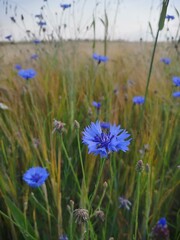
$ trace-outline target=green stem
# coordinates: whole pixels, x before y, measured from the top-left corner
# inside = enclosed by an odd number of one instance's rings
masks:
[[[64,143],[62,136],[61,137],[61,142],[63,150],[67,159],[72,172],[74,177],[79,190],[81,193],[81,188],[76,174],[74,170],[73,165],[72,165],[70,157],[69,157],[65,146]]]
[[[81,151],[80,142],[79,133],[79,129],[77,129],[77,135],[78,149],[79,153],[80,161],[82,172],[83,178],[82,185],[81,194],[82,192],[81,197],[81,207],[83,208],[85,207],[85,203],[86,203],[87,203],[87,186],[86,182],[85,173],[83,162]],[[84,198],[85,200],[85,201],[84,203]]]
[[[145,93],[145,97],[144,95],[145,100],[143,105],[142,106],[140,115],[140,119],[138,129],[138,133],[142,124],[143,118],[144,120],[143,116],[145,107],[146,100],[147,98],[149,85],[151,77],[153,64],[154,60],[155,53],[157,45],[159,33],[159,29],[158,29],[155,40],[152,54],[151,59],[149,70],[147,78]]]
[[[135,220],[135,238],[134,239],[136,240],[137,239],[138,225],[138,220],[139,206],[140,192],[140,185],[141,173],[138,173],[137,182],[137,191],[136,189],[137,193],[136,199],[137,203],[136,207]]]
[[[105,161],[105,159],[102,159],[102,161],[98,175],[97,183],[96,183],[94,191],[90,201],[90,206],[92,206],[92,203],[97,193],[98,188],[99,184],[102,174]]]

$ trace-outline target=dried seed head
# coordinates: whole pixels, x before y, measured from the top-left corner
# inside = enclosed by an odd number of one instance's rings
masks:
[[[142,172],[144,169],[144,165],[142,160],[139,160],[136,165],[136,171],[138,172]]]
[[[53,123],[54,127],[54,128],[52,132],[53,133],[56,131],[60,133],[61,133],[65,130],[65,126],[66,124],[60,121],[57,121],[55,118]]]
[[[76,120],[74,120],[74,127],[75,129],[79,129],[80,127],[80,125],[78,121]]]
[[[75,222],[79,224],[81,224],[87,222],[89,218],[89,215],[88,210],[84,209],[75,209],[74,212]]]
[[[97,210],[95,213],[95,217],[99,220],[103,222],[104,222],[105,218],[105,215],[103,211],[101,210]]]
[[[106,181],[103,183],[103,187],[106,188],[108,187],[108,183]]]
[[[148,163],[145,165],[145,169],[146,173],[149,173],[150,171],[150,167]]]

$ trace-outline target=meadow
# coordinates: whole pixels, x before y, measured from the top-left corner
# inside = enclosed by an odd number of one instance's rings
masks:
[[[174,92],[179,93],[180,81],[180,42],[176,41],[158,42],[144,42],[110,41],[106,39],[102,41],[96,40],[43,41],[37,44],[32,42],[11,43],[0,43],[0,202],[0,239],[5,240],[39,240],[84,240],[154,240],[180,240],[180,207],[179,203],[180,169],[180,98]],[[154,57],[152,53],[156,43],[156,47]],[[27,74],[26,69],[32,69]],[[135,99],[138,95],[143,98]],[[166,62],[168,56],[170,62]]]

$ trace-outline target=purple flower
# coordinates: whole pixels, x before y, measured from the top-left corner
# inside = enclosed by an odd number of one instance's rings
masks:
[[[41,27],[46,26],[47,25],[45,21],[39,21],[37,24]]]
[[[34,39],[33,42],[34,44],[38,44],[42,42],[41,41],[37,39]]]
[[[96,123],[92,122],[89,126],[87,126],[83,132],[83,137],[82,139],[84,144],[88,145],[89,152],[87,153],[91,153],[95,155],[95,156],[99,154],[101,158],[102,157],[108,157],[108,155],[112,152],[116,152],[120,150],[126,152],[130,143],[131,139],[129,139],[130,134],[125,130],[121,129],[119,125],[118,126],[110,124],[110,127],[104,131],[99,121],[94,122]]]
[[[165,58],[161,58],[160,61],[167,65],[169,65],[171,63],[171,59],[169,58],[163,57]]]
[[[168,21],[173,20],[176,18],[172,15],[166,15],[166,18]]]
[[[99,110],[101,106],[101,103],[99,102],[93,101],[92,104],[97,110]]]
[[[104,63],[108,61],[110,59],[106,56],[98,55],[99,54],[94,53],[92,57],[93,57],[94,60],[98,61],[98,65],[99,64],[102,62],[104,62]]]
[[[180,91],[176,91],[178,92],[175,92],[171,95],[176,98],[180,97]]]
[[[169,238],[169,232],[166,220],[165,218],[163,218],[159,219],[159,220],[155,226],[152,230],[152,236],[154,240],[168,240]]]
[[[65,235],[63,235],[59,237],[59,240],[68,240],[68,237]]]
[[[133,103],[136,104],[140,105],[144,103],[145,99],[143,96],[137,96],[133,97]]]
[[[49,175],[49,174],[45,168],[39,167],[33,167],[31,168],[25,172],[24,176],[23,174],[23,179],[30,187],[34,187],[35,188],[41,186],[46,180]]]
[[[22,69],[18,71],[18,75],[23,78],[27,80],[28,80],[35,77],[37,73],[36,72],[34,69]]]
[[[60,7],[64,9],[62,10],[64,10],[71,7],[71,4],[60,4]]]
[[[38,59],[38,55],[37,54],[33,54],[32,56],[31,54],[31,59],[33,60],[37,60]]]
[[[179,87],[180,85],[180,77],[176,76],[175,75],[172,79],[173,82],[175,86]]]
[[[119,208],[124,208],[128,210],[130,210],[130,208],[132,204],[129,200],[123,197],[119,197],[119,202],[120,204]]]
[[[22,68],[20,64],[16,64],[15,67],[16,70],[21,70]]]
[[[100,125],[102,129],[109,129],[110,127],[110,123],[106,122],[101,122]]]
[[[12,35],[8,35],[4,38],[7,39],[9,41],[13,40],[12,39]]]

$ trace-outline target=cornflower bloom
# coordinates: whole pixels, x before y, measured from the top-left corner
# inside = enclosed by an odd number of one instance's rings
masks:
[[[89,126],[87,126],[83,132],[83,136],[82,140],[85,145],[88,145],[88,149],[89,149],[88,153],[91,153],[95,155],[95,156],[99,154],[101,158],[104,157],[108,157],[108,155],[112,152],[116,152],[120,150],[124,151],[125,153],[128,149],[128,145],[130,144],[131,139],[128,139],[130,135],[126,130],[120,128],[120,125],[116,126],[114,123],[114,125],[110,124],[109,129],[105,129],[105,130],[101,127],[101,123],[98,121],[94,122],[96,123],[92,122]]]
[[[37,73],[36,72],[34,69],[22,69],[18,71],[18,75],[26,80],[28,80],[35,77]]]
[[[155,226],[152,230],[152,234],[153,240],[168,240],[169,238],[169,231],[166,220],[165,218],[163,218],[159,219],[159,220]]]
[[[171,59],[169,58],[163,57],[165,58],[161,58],[160,61],[167,65],[169,65],[171,63]]]
[[[180,87],[180,77],[176,76],[175,75],[172,79],[174,85],[178,87]]]
[[[9,41],[13,40],[12,39],[12,35],[8,35],[4,38],[7,39]]]
[[[15,67],[16,70],[21,70],[22,68],[20,64],[16,64]]]
[[[176,18],[172,15],[166,15],[166,18],[168,21],[173,20]]]
[[[63,235],[59,237],[59,240],[68,240],[68,237],[65,235]]]
[[[37,24],[41,27],[46,26],[47,25],[45,21],[39,21]]]
[[[94,53],[92,57],[93,57],[94,60],[98,61],[98,65],[99,64],[102,62],[106,63],[109,59],[107,56],[97,55],[99,54]]]
[[[132,204],[129,200],[123,197],[119,197],[119,199],[118,199],[120,204],[119,208],[124,208],[128,210],[129,211]]]
[[[133,103],[136,104],[140,105],[144,103],[145,99],[143,96],[137,96],[133,97]]]
[[[178,98],[180,97],[180,91],[176,91],[178,92],[174,92],[172,95],[173,97]]]
[[[33,42],[34,44],[38,44],[42,42],[41,41],[37,39],[34,39]]]
[[[64,9],[62,10],[64,10],[71,7],[71,4],[60,4],[60,7]]]
[[[92,104],[97,110],[99,110],[101,106],[101,103],[99,102],[93,101]]]
[[[37,54],[33,54],[32,56],[31,54],[31,59],[33,60],[37,60],[38,59],[38,55]]]
[[[110,127],[110,123],[106,122],[101,122],[100,125],[102,129],[109,129]]]
[[[26,171],[26,172],[23,176],[23,180],[31,187],[32,187],[36,188],[42,185],[46,180],[49,175],[49,174],[45,168],[39,167],[33,167]]]

